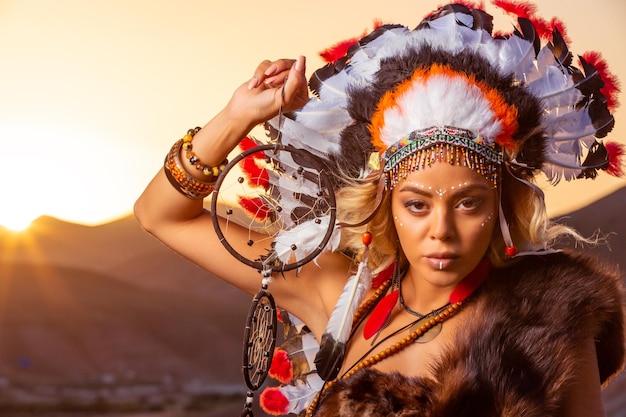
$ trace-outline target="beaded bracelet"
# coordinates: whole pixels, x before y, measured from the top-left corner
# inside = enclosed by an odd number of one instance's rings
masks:
[[[172,147],[165,158],[164,169],[166,176],[174,188],[182,194],[191,199],[201,199],[207,197],[213,190],[215,182],[205,182],[198,180],[192,176],[184,169],[179,156],[183,140],[179,139]]]
[[[185,152],[185,156],[191,165],[193,165],[207,177],[207,181],[216,181],[221,172],[223,171],[228,163],[227,159],[223,160],[220,165],[212,167],[203,165],[197,155],[192,151],[192,140],[196,133],[202,128],[197,127],[196,128],[188,130],[187,134],[182,138],[183,141],[182,148]]]
[[[191,150],[191,141],[193,137],[201,128],[197,127],[188,131],[186,135],[175,143],[170,150],[167,155],[164,162],[164,169],[166,176],[174,188],[182,194],[191,199],[201,199],[206,197],[213,191],[216,180],[219,175],[225,168],[228,163],[226,159],[217,167],[207,167],[201,164],[198,157]],[[190,175],[184,167],[181,161],[180,156],[181,149],[186,151],[185,157],[208,177],[208,181],[201,181]]]

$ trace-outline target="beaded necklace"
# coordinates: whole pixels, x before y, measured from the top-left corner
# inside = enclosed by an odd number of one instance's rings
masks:
[[[435,315],[430,314],[411,323],[394,332],[382,340],[372,348],[364,355],[347,371],[342,376],[330,381],[326,382],[318,394],[312,401],[306,413],[306,417],[311,417],[316,410],[319,399],[324,391],[340,379],[346,379],[351,377],[360,370],[372,366],[401,351],[427,332],[436,325],[442,323],[456,314],[464,302],[460,301],[453,304],[449,303],[441,308],[436,310],[439,312]],[[389,338],[405,330],[414,326],[421,321],[424,321],[418,328],[391,346],[374,355],[370,355],[375,348]],[[361,306],[355,315],[355,322],[373,305],[384,291],[378,290],[365,304]],[[392,282],[390,281],[383,283],[385,292]]]
[[[420,316],[414,321],[393,332],[370,349],[350,368],[341,376],[332,380],[325,382],[322,388],[312,401],[306,412],[305,417],[312,417],[316,409],[322,393],[340,379],[346,379],[351,377],[363,368],[370,367],[401,351],[421,337],[435,326],[442,323],[455,315],[460,309],[463,303],[484,280],[488,274],[490,263],[484,259],[475,270],[462,281],[472,281],[457,294],[452,296],[450,302],[428,314]],[[365,316],[370,313],[382,296],[390,287],[392,280],[386,280],[374,293],[371,297],[362,304],[354,315],[354,326],[353,331],[358,327]],[[417,328],[394,344],[378,353],[370,355],[374,349],[385,341],[403,331],[417,326]]]

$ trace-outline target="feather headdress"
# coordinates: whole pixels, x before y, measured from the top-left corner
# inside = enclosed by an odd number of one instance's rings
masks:
[[[537,17],[534,7],[525,2],[520,4],[507,0],[493,0],[496,6],[517,16],[517,24],[511,33],[493,33],[492,16],[482,10],[461,4],[449,4],[430,14],[414,29],[399,25],[378,25],[374,31],[358,40],[340,43],[341,52],[324,51],[331,61],[312,75],[309,85],[315,96],[301,109],[289,115],[282,123],[278,118],[269,122],[269,131],[280,132],[282,142],[308,151],[322,158],[330,173],[340,173],[356,178],[366,178],[374,168],[369,163],[373,155],[379,155],[387,189],[392,188],[408,171],[435,163],[442,148],[449,163],[462,160],[495,184],[496,174],[502,165],[523,182],[543,171],[552,184],[583,178],[594,178],[601,169],[613,175],[622,175],[620,158],[624,153],[624,146],[602,141],[615,125],[611,111],[616,105],[617,82],[596,52],[580,56],[578,67],[568,47],[563,24],[559,20],[546,21]],[[362,270],[349,281],[322,340],[323,361],[319,356],[310,369],[335,369],[347,329],[352,323],[346,319],[361,301],[362,287],[371,283],[365,260]],[[302,385],[298,385],[299,406],[289,408],[293,413],[303,409]],[[335,175],[332,182],[337,187],[344,185],[344,177]],[[336,373],[323,371],[325,379],[333,378]]]

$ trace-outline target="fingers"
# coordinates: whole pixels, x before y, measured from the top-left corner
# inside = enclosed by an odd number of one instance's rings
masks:
[[[306,61],[304,56],[300,56],[295,61],[291,67],[288,75],[284,89],[284,95],[283,99],[288,111],[297,109],[303,106],[308,101],[308,87],[306,77]]]
[[[281,59],[273,62],[267,60],[263,61],[256,69],[253,77],[248,81],[248,89],[256,88],[264,85],[269,88],[281,86],[288,74],[290,69],[296,60],[290,59]]]

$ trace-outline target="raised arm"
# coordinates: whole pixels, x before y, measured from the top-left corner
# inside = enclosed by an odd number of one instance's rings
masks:
[[[229,254],[217,238],[212,223],[211,214],[203,209],[202,199],[192,199],[185,196],[173,187],[162,168],[157,174],[137,201],[134,208],[136,217],[145,229],[174,250],[213,274],[251,294],[256,293],[260,286],[260,275],[255,269],[241,263]],[[217,166],[253,127],[277,115],[282,104],[284,112],[296,110],[305,104],[308,99],[308,89],[305,74],[305,61],[303,56],[295,60],[264,61],[257,68],[252,78],[237,89],[228,104],[193,137],[193,151],[204,166]],[[320,294],[340,291],[343,284],[340,279],[336,291],[334,282],[338,276],[348,277],[349,262],[338,256],[326,256],[319,260],[317,265],[307,266],[297,278],[275,279],[270,288],[278,304],[296,314],[301,311],[301,318],[309,312],[327,308]],[[186,172],[201,181],[207,179],[185,158],[180,158]],[[229,223],[229,235],[240,233],[246,241],[250,232],[246,229]],[[315,279],[307,279],[307,275],[315,275]],[[333,288],[327,289],[325,282],[329,283]],[[329,303],[335,303],[331,294]],[[320,318],[320,326],[324,320]]]

